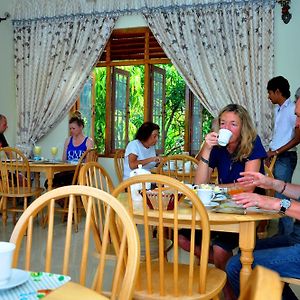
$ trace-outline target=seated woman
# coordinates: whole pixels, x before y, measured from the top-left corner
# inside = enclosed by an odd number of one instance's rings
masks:
[[[67,138],[64,145],[64,149],[62,159],[69,161],[78,161],[84,152],[89,149],[93,148],[94,144],[93,140],[83,134],[84,122],[81,115],[80,111],[75,111],[69,121],[69,127],[71,136]]]
[[[94,143],[92,139],[88,137],[83,134],[84,121],[79,111],[75,111],[72,115],[69,121],[69,127],[71,136],[65,140],[64,149],[62,157],[62,160],[67,161],[73,162],[77,162],[84,153],[85,151],[94,147]],[[55,174],[53,180],[53,188],[72,184],[72,178],[73,180],[74,171],[66,171]],[[45,184],[45,188],[48,188],[48,184],[46,180]]]
[[[267,156],[266,152],[261,142],[260,138],[257,134],[247,110],[242,106],[235,104],[229,104],[219,113],[218,120],[218,127],[227,129],[231,131],[232,135],[227,145],[223,147],[218,145],[218,133],[213,131],[205,137],[205,141],[200,152],[200,158],[195,178],[195,184],[209,183],[211,174],[216,167],[218,171],[218,178],[219,184],[231,188],[240,176],[240,172],[245,171],[258,171],[264,174],[264,166],[263,161]],[[224,270],[228,260],[232,255],[232,250],[238,246],[238,234],[213,232],[212,235],[212,249],[210,257],[215,266]],[[184,250],[189,250],[189,232],[183,231],[179,238],[180,245]],[[225,299],[230,299],[231,295],[227,293],[228,289],[225,287],[224,292]],[[195,247],[195,255],[200,256],[200,247]]]
[[[156,156],[155,146],[158,140],[159,134],[159,126],[151,122],[144,122],[141,126],[136,133],[135,140],[129,142],[125,150],[124,159],[124,170],[123,179],[128,179],[132,170],[137,168],[140,163],[144,169],[149,170],[153,168],[156,164],[160,162],[160,157]]]

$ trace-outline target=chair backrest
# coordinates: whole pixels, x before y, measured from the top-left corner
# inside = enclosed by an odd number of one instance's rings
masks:
[[[96,161],[98,160],[98,153],[96,148],[92,148],[85,151],[84,153],[80,158],[78,162],[73,176],[72,183],[74,185],[78,183],[78,179],[79,173],[83,163],[85,162]]]
[[[268,269],[261,266],[256,266],[252,272],[250,276],[244,289],[242,290],[238,299],[241,300],[258,300],[267,299],[278,300],[282,299],[282,290],[283,286],[280,280],[278,273]]]
[[[164,157],[156,169],[157,173],[171,177],[187,183],[194,183],[194,179],[196,170],[198,166],[198,160],[195,158],[191,156],[180,154],[176,155],[172,155]]]
[[[80,171],[79,176],[79,182],[81,185],[85,185],[94,187],[105,191],[109,193],[112,193],[114,186],[111,178],[108,173],[105,169],[100,163],[96,162],[88,162],[84,165],[83,165]]]
[[[274,176],[270,168],[265,164],[264,163],[264,167],[265,175],[271,178],[274,178]],[[264,190],[266,191],[266,195],[272,197],[274,197],[275,193],[276,192],[272,189],[266,189],[268,190]]]
[[[13,260],[13,267],[17,267],[21,257],[21,252],[25,251],[25,270],[31,270],[60,273],[66,275],[70,274],[75,281],[70,269],[76,267],[75,274],[80,274],[79,283],[86,286],[86,277],[95,274],[93,289],[100,293],[104,292],[103,280],[113,274],[111,295],[111,299],[131,299],[139,264],[139,239],[135,224],[127,211],[117,199],[105,192],[92,187],[73,185],[55,189],[44,194],[37,199],[27,208],[18,221],[9,240],[16,244]],[[92,210],[95,202],[104,202],[107,208],[106,212],[103,244],[99,260],[95,262],[93,255],[89,255],[89,250],[92,246],[91,233]],[[72,239],[72,221],[74,205],[77,197],[83,197],[87,204],[87,213],[85,225],[83,231],[76,233]],[[66,198],[69,200],[68,215],[67,223],[63,228],[59,228],[59,224],[55,224],[54,209],[56,201]],[[116,265],[105,274],[105,269],[107,270],[106,254],[109,238],[111,238],[117,255]],[[35,235],[40,226],[33,224],[39,212],[48,207],[48,225],[39,236]],[[41,256],[32,257],[31,252],[34,247],[39,247]],[[83,240],[78,242],[81,233]],[[44,265],[40,260],[44,260]]]
[[[105,191],[111,194],[114,188],[113,183],[107,171],[97,162],[88,162],[81,168],[79,176],[79,181],[80,185],[91,186]],[[105,223],[105,216],[106,208],[101,202],[97,202],[93,209],[92,220],[93,218],[92,227],[96,248],[99,254],[102,247],[103,236]],[[83,198],[83,204],[86,210],[87,206]]]
[[[114,159],[114,164],[116,172],[119,182],[119,183],[123,181],[124,163],[124,156],[125,150],[121,149],[115,152]]]
[[[113,195],[121,201],[125,205],[132,215],[136,223],[144,228],[140,231],[139,229],[141,244],[145,244],[145,262],[141,263],[137,285],[135,294],[141,292],[147,298],[146,294],[152,294],[181,297],[195,293],[204,293],[206,289],[206,281],[208,261],[208,255],[210,235],[210,230],[207,212],[196,194],[184,184],[173,178],[158,174],[151,174],[132,177],[124,181],[113,190]],[[178,235],[181,228],[191,228],[191,249],[188,264],[182,266],[179,261],[179,256]],[[173,262],[167,262],[164,253],[165,230],[166,226],[173,229]],[[194,250],[195,232],[195,227],[202,228],[200,265],[195,264]],[[152,256],[157,257],[157,253],[153,254],[151,245],[153,225],[157,228],[158,242],[158,259],[153,260]],[[146,187],[148,183],[156,184],[157,188],[153,191],[158,194],[155,200],[150,196],[147,196]],[[133,193],[131,191],[131,185],[140,184],[140,201],[134,201]],[[165,210],[162,203],[168,199],[173,199],[174,206],[173,210]],[[180,210],[182,206],[190,212],[188,220],[180,218]],[[159,204],[157,210],[148,209],[147,201],[151,201],[151,205],[155,206],[155,202]],[[190,204],[185,204],[179,205],[179,201],[182,202],[185,197],[189,199]],[[179,268],[186,268],[179,275]],[[183,280],[183,273],[189,275]],[[169,192],[172,196],[168,197]]]
[[[14,194],[20,194],[23,187],[27,186],[27,191],[31,191],[30,168],[28,160],[24,154],[19,150],[15,148],[9,147],[0,148],[0,175],[1,173],[0,180],[0,189],[1,193],[13,195]]]
[[[270,162],[269,168],[272,173],[273,173],[275,164],[277,159],[277,155],[276,155],[274,156],[273,156]]]

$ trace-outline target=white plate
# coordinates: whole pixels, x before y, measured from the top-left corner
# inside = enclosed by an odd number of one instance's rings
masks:
[[[30,276],[30,273],[26,271],[18,269],[12,269],[12,273],[10,278],[8,282],[2,285],[0,285],[0,290],[3,290],[12,288],[22,284],[28,280]]]

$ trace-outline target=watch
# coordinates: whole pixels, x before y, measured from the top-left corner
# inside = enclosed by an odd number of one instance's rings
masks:
[[[280,208],[279,212],[283,214],[285,214],[286,210],[291,206],[291,201],[288,199],[282,199],[280,202]]]

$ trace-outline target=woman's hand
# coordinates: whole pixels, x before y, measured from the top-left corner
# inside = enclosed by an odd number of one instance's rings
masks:
[[[152,161],[156,163],[160,163],[161,161],[161,157],[157,156],[156,156],[152,158]]]
[[[269,210],[278,210],[279,212],[280,207],[280,203],[279,199],[273,198],[274,197],[265,196],[254,193],[239,193],[241,194],[236,194],[232,196],[232,199],[238,204],[242,204],[244,208],[253,207],[257,207]]]
[[[205,146],[206,146],[210,149],[214,148],[212,147],[218,145],[218,134],[215,132],[210,132],[212,133],[208,133],[205,138]]]
[[[237,179],[240,185],[248,189],[256,187],[260,187],[266,189],[272,189],[273,187],[274,179],[273,179],[262,174],[258,172],[254,172],[248,171],[246,172],[241,172],[240,175],[242,176],[244,176]]]

